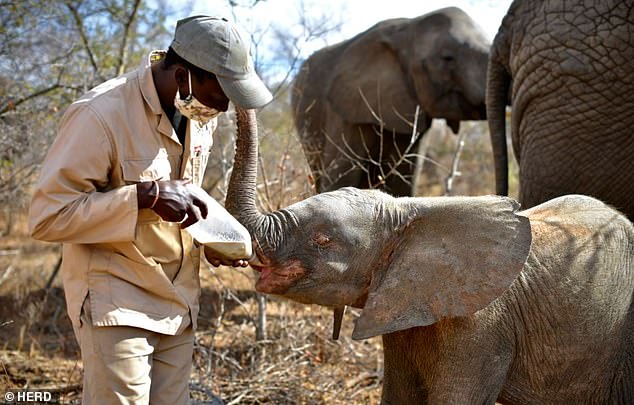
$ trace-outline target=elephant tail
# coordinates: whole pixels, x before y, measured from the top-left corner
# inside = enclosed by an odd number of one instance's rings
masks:
[[[506,107],[510,102],[509,92],[511,80],[511,76],[503,65],[497,61],[493,53],[489,61],[487,77],[486,102],[487,116],[494,159],[496,184],[496,195],[508,196],[508,157],[506,135]]]

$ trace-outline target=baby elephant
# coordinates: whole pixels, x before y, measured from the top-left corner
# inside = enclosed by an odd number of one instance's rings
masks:
[[[254,119],[240,114],[236,161],[225,205],[255,237],[259,264],[253,267],[261,273],[255,287],[260,291],[287,297],[297,301],[341,308],[346,305],[363,308],[352,335],[357,340],[382,334],[385,363],[382,404],[481,404],[485,403],[574,404],[587,403],[634,404],[634,225],[622,215],[594,198],[577,195],[560,197],[519,213],[516,201],[505,197],[465,197],[395,198],[376,190],[343,189],[318,195],[272,213],[263,214],[255,207],[255,169],[257,161],[257,142]]]
[[[549,403],[634,403],[634,313],[632,303],[634,288],[634,229],[630,221],[593,198],[578,196],[562,197],[521,213],[513,200],[499,197],[444,198],[393,198],[379,192],[345,189],[313,197],[283,210],[295,226],[281,246],[260,256],[258,291],[286,296],[301,302],[333,306],[351,305],[364,308],[352,334],[357,340],[383,334],[385,365],[383,403],[479,404],[496,402],[544,404]]]

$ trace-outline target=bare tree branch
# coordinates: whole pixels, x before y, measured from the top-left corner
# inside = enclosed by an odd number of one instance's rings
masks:
[[[117,66],[117,71],[118,75],[122,75],[125,71],[127,66],[129,39],[131,32],[131,28],[134,21],[136,17],[139,7],[141,3],[141,0],[135,0],[132,9],[125,22],[120,46],[119,51]]]
[[[52,85],[41,89],[35,92],[25,96],[17,100],[9,100],[4,107],[0,108],[0,115],[1,115],[9,111],[14,109],[18,106],[30,100],[46,94],[60,88],[61,86],[58,82]]]
[[[358,91],[363,100],[365,105],[375,119],[379,125],[382,125],[383,121],[379,113],[375,112],[373,108],[365,96],[361,88],[358,88]]]
[[[95,58],[92,51],[89,41],[84,28],[82,18],[79,14],[78,10],[71,2],[71,0],[66,0],[65,4],[69,11],[70,11],[81,39],[84,49],[89,57],[90,63],[96,76],[102,81],[104,80],[103,76],[101,75],[99,67]]]

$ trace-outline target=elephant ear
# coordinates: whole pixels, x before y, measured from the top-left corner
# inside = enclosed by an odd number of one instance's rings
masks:
[[[530,250],[531,240],[531,230],[528,218],[517,214],[518,202],[505,197],[490,196],[486,197],[454,197],[422,198],[413,200],[418,212],[397,238],[397,242],[388,264],[373,275],[367,300],[361,315],[357,320],[353,333],[353,339],[361,339],[415,327],[430,325],[444,318],[468,316],[485,307],[507,290],[522,270]]]
[[[411,133],[417,104],[413,87],[406,72],[407,64],[402,62],[400,54],[406,52],[407,42],[407,32],[405,24],[394,20],[388,20],[351,39],[349,44],[339,57],[333,73],[333,78],[327,91],[328,102],[345,121],[357,124],[379,124],[382,120],[384,128],[403,133]],[[402,49],[395,48],[397,42]]]

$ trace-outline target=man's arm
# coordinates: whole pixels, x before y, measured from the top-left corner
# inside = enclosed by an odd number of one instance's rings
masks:
[[[33,238],[50,242],[96,243],[133,240],[135,236],[138,208],[136,185],[127,185],[103,192],[97,190],[107,188],[114,151],[105,126],[98,115],[87,105],[75,105],[70,107],[60,124],[58,135],[48,152],[31,203],[29,218],[29,229]]]

